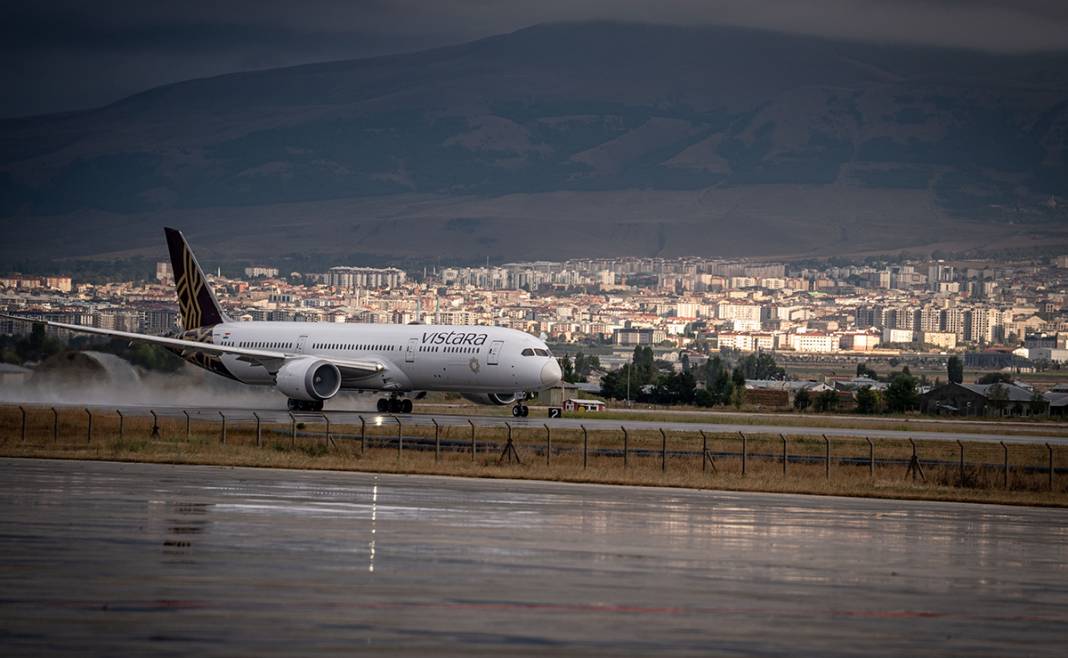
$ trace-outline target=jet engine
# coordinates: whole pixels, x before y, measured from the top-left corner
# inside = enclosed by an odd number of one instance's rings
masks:
[[[515,393],[466,393],[462,396],[468,400],[478,404],[502,406],[512,404],[517,400]]]
[[[278,371],[276,377],[276,388],[290,399],[306,401],[321,401],[331,398],[340,390],[341,376],[339,369],[329,362],[312,358],[299,359],[287,360]]]

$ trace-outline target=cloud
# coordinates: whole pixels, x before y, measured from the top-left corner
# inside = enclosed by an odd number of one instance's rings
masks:
[[[253,0],[188,0],[178,3],[114,0],[87,3],[82,0],[13,0],[0,5],[0,84],[12,91],[0,103],[0,117],[101,105],[150,86],[225,72],[408,51],[487,36],[545,22],[588,20],[614,20],[688,25],[701,24],[733,25],[837,38],[967,48],[1009,53],[1068,49],[1068,4],[1060,0],[807,0],[541,0],[537,2],[500,0]]]

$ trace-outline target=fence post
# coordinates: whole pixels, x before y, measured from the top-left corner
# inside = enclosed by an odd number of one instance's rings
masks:
[[[295,448],[296,430],[296,420],[294,414],[291,412],[289,412],[289,416],[291,420],[291,448]]]
[[[154,410],[150,410],[153,420],[153,426],[151,432],[151,437],[157,439],[163,439],[161,429],[158,422],[158,418],[156,413]]]
[[[512,433],[512,427],[509,422],[505,422],[508,434],[506,444],[498,460],[498,464],[501,464],[506,456],[507,456],[510,465],[513,457],[520,466],[522,464],[514,445]]]
[[[621,429],[623,433],[623,463],[624,469],[628,468],[629,446],[629,437],[626,428],[621,426]]]
[[[747,438],[744,433],[739,431],[738,433],[741,438],[742,444],[742,474],[744,477],[747,473]]]
[[[868,443],[869,449],[869,476],[874,479],[875,462],[874,449],[874,445],[869,437],[865,437],[866,442]]]
[[[221,444],[225,444],[226,440],[226,418],[223,412],[219,410],[219,414],[221,418],[221,433],[220,437]]]
[[[783,476],[787,476],[788,453],[787,440],[784,434],[780,434],[783,449],[782,456],[783,464],[782,468]]]
[[[662,472],[666,472],[667,443],[666,434],[662,428],[659,428],[659,432],[661,433],[662,437],[661,464],[661,468]]]
[[[332,438],[330,428],[330,420],[328,416],[320,412],[320,415],[323,420],[325,424],[325,431],[324,446],[329,450],[330,445],[334,445],[335,449],[337,447]]]
[[[547,424],[543,424],[545,428],[546,432],[546,465],[549,466],[551,462],[551,432],[550,428]]]
[[[187,410],[182,410],[186,420],[185,426],[186,432],[186,441],[190,440],[191,436],[191,423],[190,416]]]
[[[1049,443],[1045,443],[1048,451],[1048,484],[1050,492],[1054,490],[1054,455],[1053,448]]]
[[[58,442],[58,412],[56,408],[52,407],[51,409],[53,413],[53,440]]]
[[[366,423],[364,418],[362,415],[358,416],[361,423],[361,432],[360,441],[361,451],[361,455],[365,453],[366,443]]]
[[[432,418],[432,422],[435,428],[435,462],[439,462],[441,454],[440,451],[440,437],[439,435],[440,427],[436,420]]]
[[[707,434],[702,430],[698,430],[702,438],[702,455],[701,459],[702,463],[702,472],[706,472],[708,459]]]
[[[402,457],[403,442],[402,429],[402,424],[401,420],[398,416],[394,416],[398,426],[397,441],[397,458],[399,462]]]
[[[85,408],[85,411],[88,417],[87,432],[87,443],[91,443],[93,424],[93,418],[91,410],[89,408]]]
[[[830,442],[827,436],[824,433],[822,436],[825,442],[825,479],[830,479],[830,465],[831,461],[830,446]]]
[[[959,487],[963,488],[965,479],[965,464],[964,445],[958,438],[957,442],[959,449]]]
[[[584,471],[587,467],[588,461],[588,437],[587,430],[584,425],[579,425],[583,433],[583,467]]]
[[[27,416],[26,411],[23,406],[20,405],[19,408],[21,415],[21,425],[20,442],[25,442],[26,438],[27,430]]]
[[[119,418],[119,438],[122,439],[124,434],[124,416],[120,410],[116,409],[116,412]]]
[[[256,422],[256,446],[261,448],[261,422],[260,418],[256,412],[253,412],[253,415]]]
[[[908,468],[906,472],[906,478],[911,474],[913,482],[918,474],[923,481],[926,482],[926,478],[921,465],[918,459],[917,451],[915,442],[910,436],[908,440],[911,446],[912,452]]]
[[[473,422],[469,418],[468,422],[470,426],[471,432],[471,460],[475,462],[476,456],[476,439],[475,426]]]
[[[1003,487],[1008,490],[1008,474],[1009,470],[1008,451],[1007,445],[1002,441],[998,441],[1003,449]]]

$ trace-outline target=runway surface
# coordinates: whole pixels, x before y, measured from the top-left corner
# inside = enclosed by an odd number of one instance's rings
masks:
[[[1068,510],[632,488],[494,480],[65,461],[0,460],[4,494],[0,499],[0,645],[5,655],[337,655],[354,653],[527,655],[553,653],[596,655],[1062,655],[1068,626]]]
[[[442,426],[468,426],[469,422],[478,427],[503,428],[507,422],[515,428],[533,428],[541,430],[545,424],[552,428],[579,430],[584,425],[588,430],[619,432],[622,425],[631,430],[664,430],[668,432],[691,432],[761,434],[799,436],[862,437],[905,440],[909,438],[927,441],[968,441],[1015,444],[1048,444],[1068,447],[1068,436],[1054,434],[1028,435],[997,432],[994,427],[990,433],[960,432],[948,427],[946,431],[925,431],[845,428],[720,422],[695,423],[674,421],[654,421],[603,419],[595,417],[551,419],[534,415],[524,418],[472,415],[428,415],[420,413],[396,416],[370,411],[329,411],[295,414],[302,420],[320,420],[327,416],[332,424],[359,427],[361,416],[367,424],[392,425],[398,417],[404,425],[432,426],[435,421]],[[275,408],[182,407],[134,405],[121,405],[117,407],[126,415],[147,415],[151,409],[164,416],[184,419],[183,412],[188,412],[193,419],[219,421],[221,412],[230,421],[253,421],[256,414],[265,423],[288,424],[292,421],[288,412]],[[115,414],[116,406],[88,405],[54,405],[69,410],[93,409],[103,414]]]

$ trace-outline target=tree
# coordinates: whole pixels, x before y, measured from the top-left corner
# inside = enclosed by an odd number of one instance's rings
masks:
[[[746,378],[744,371],[740,367],[736,367],[732,372],[731,377],[731,381],[735,388],[744,388],[745,384]]]
[[[818,412],[824,412],[831,411],[837,408],[838,402],[837,391],[830,389],[822,392],[814,398],[814,409]]]
[[[878,412],[881,402],[879,393],[868,385],[859,389],[856,396],[857,412],[863,414],[873,414]]]
[[[804,412],[812,403],[811,396],[807,389],[803,388],[798,390],[794,397],[793,406],[797,411]]]
[[[601,368],[599,358],[594,355],[585,355],[581,352],[577,352],[574,362],[575,382],[587,382],[592,370]]]
[[[1030,402],[1030,413],[1033,415],[1041,415],[1048,412],[1048,403],[1045,397],[1036,389],[1033,390]]]
[[[874,380],[878,380],[878,374],[875,370],[871,368],[865,363],[862,362],[857,364],[856,373],[857,377],[865,377]]]
[[[634,369],[633,374],[634,379],[630,386],[638,388],[646,384],[656,383],[657,375],[652,347],[639,345],[635,347],[632,357],[632,361]]]
[[[917,380],[909,374],[902,372],[895,376],[886,390],[885,400],[888,410],[892,412],[904,412],[916,408],[919,400],[917,388]]]
[[[746,358],[742,359],[739,365],[747,379],[780,380],[785,379],[786,375],[785,369],[779,366],[775,361],[773,356],[767,353],[762,352],[748,355]]]
[[[727,405],[730,401],[734,386],[731,379],[731,376],[727,369],[720,364],[718,369],[711,380],[706,383],[706,387],[710,394],[713,405]]]
[[[571,383],[575,383],[576,379],[574,367],[569,355],[565,354],[564,356],[558,358],[558,362],[560,366],[563,381]]]
[[[706,388],[700,388],[695,391],[694,400],[695,405],[701,407],[712,407],[714,404],[711,392]]]
[[[744,385],[740,386],[734,386],[730,396],[731,402],[736,409],[741,409],[745,400],[745,390]]]
[[[45,325],[40,323],[34,323],[29,336],[18,341],[15,347],[15,351],[21,362],[39,362],[63,350],[64,346],[60,340],[52,336],[47,335],[45,331]]]
[[[995,372],[988,373],[978,378],[977,383],[982,384],[994,384],[1001,383],[1010,384],[1014,381],[1012,377],[1009,373]]]
[[[1006,384],[1001,382],[996,382],[987,388],[987,398],[999,415],[1003,415],[1004,411],[1009,401],[1009,392]]]
[[[685,372],[683,373],[674,373],[661,376],[652,392],[652,401],[658,404],[689,404],[693,402],[695,391],[695,379],[691,373]]]
[[[964,369],[962,360],[957,356],[951,356],[947,362],[947,374],[949,382],[958,384],[963,383]]]

